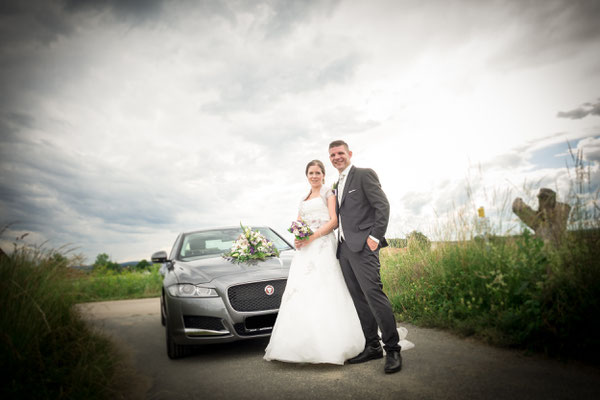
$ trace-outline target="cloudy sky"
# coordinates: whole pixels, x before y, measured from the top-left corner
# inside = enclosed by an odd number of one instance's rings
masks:
[[[344,139],[351,145],[354,165],[376,169],[391,204],[390,237],[402,237],[413,229],[434,235],[440,220],[462,208],[470,216],[482,205],[491,216],[500,215],[507,200],[521,195],[535,207],[535,195],[540,185],[557,189],[561,198],[568,193],[568,145],[583,151],[594,191],[600,182],[600,2],[572,0],[308,1],[159,1],[123,0],[91,1],[12,1],[0,4],[0,224],[11,224],[3,233],[1,247],[9,252],[15,237],[26,232],[29,243],[75,247],[92,263],[98,253],[106,252],[117,262],[149,258],[153,251],[169,249],[178,232],[212,226],[266,223],[283,233],[296,214],[299,201],[309,188],[303,173],[307,162],[316,158],[326,162],[328,185],[338,178],[328,160],[327,147],[331,140]]]

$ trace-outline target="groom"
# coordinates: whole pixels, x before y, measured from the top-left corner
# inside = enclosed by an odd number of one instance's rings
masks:
[[[344,141],[336,140],[329,144],[329,156],[333,166],[341,173],[337,186],[337,210],[339,224],[337,256],[340,262],[344,278],[358,314],[366,341],[365,349],[357,356],[348,360],[350,364],[360,363],[384,357],[378,333],[379,327],[386,352],[385,373],[393,373],[399,371],[403,365],[400,353],[399,337],[391,304],[382,289],[380,274],[379,249],[388,245],[384,237],[389,218],[389,204],[385,194],[382,190],[376,173],[372,169],[354,167],[351,163],[352,153]]]

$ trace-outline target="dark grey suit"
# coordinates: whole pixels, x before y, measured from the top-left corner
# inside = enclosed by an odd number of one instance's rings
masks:
[[[400,350],[398,333],[392,308],[388,298],[383,291],[380,275],[379,248],[388,246],[384,236],[389,221],[389,203],[385,194],[382,190],[376,173],[372,169],[358,168],[352,166],[346,178],[341,204],[337,202],[336,210],[341,223],[344,239],[339,241],[337,254],[345,280],[355,305],[365,337],[367,345],[379,345],[378,325],[381,332],[385,350]],[[366,243],[369,235],[379,239],[380,247],[372,252]]]

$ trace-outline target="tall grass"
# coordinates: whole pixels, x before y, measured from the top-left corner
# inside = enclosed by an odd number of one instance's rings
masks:
[[[457,230],[448,234],[454,241],[429,248],[417,246],[398,253],[392,249],[382,252],[382,280],[399,320],[435,327],[449,328],[465,335],[474,335],[495,344],[529,349],[563,357],[572,357],[599,363],[594,354],[600,354],[600,221],[596,195],[577,180],[586,177],[580,153],[576,158],[576,172],[568,201],[572,206],[570,230],[559,245],[546,244],[525,229],[521,234],[503,237],[491,236],[486,239],[474,239],[474,227],[465,211],[457,213],[450,229]],[[504,196],[502,208],[508,205]]]
[[[2,380],[0,387],[0,397],[5,399],[22,398],[66,399],[96,399],[123,398],[116,386],[124,361],[119,352],[109,340],[89,328],[82,320],[73,307],[76,297],[68,275],[68,259],[56,252],[22,246],[16,247],[13,254],[0,256],[0,376]]]
[[[600,238],[599,232],[589,233],[585,240],[572,234],[559,249],[552,249],[526,231],[522,236],[510,238],[497,238],[487,243],[480,241],[466,241],[438,247],[433,250],[414,250],[399,254],[382,253],[382,279],[395,311],[401,321],[408,321],[427,326],[449,328],[466,335],[475,335],[494,344],[526,348],[551,354],[585,359],[591,354],[600,352],[600,323],[595,316],[600,315]]]

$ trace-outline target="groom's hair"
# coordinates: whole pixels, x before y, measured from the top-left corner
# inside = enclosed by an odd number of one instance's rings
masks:
[[[329,144],[329,149],[340,146],[345,146],[346,150],[350,151],[349,150],[349,147],[347,143],[345,141],[341,140],[335,140]]]

